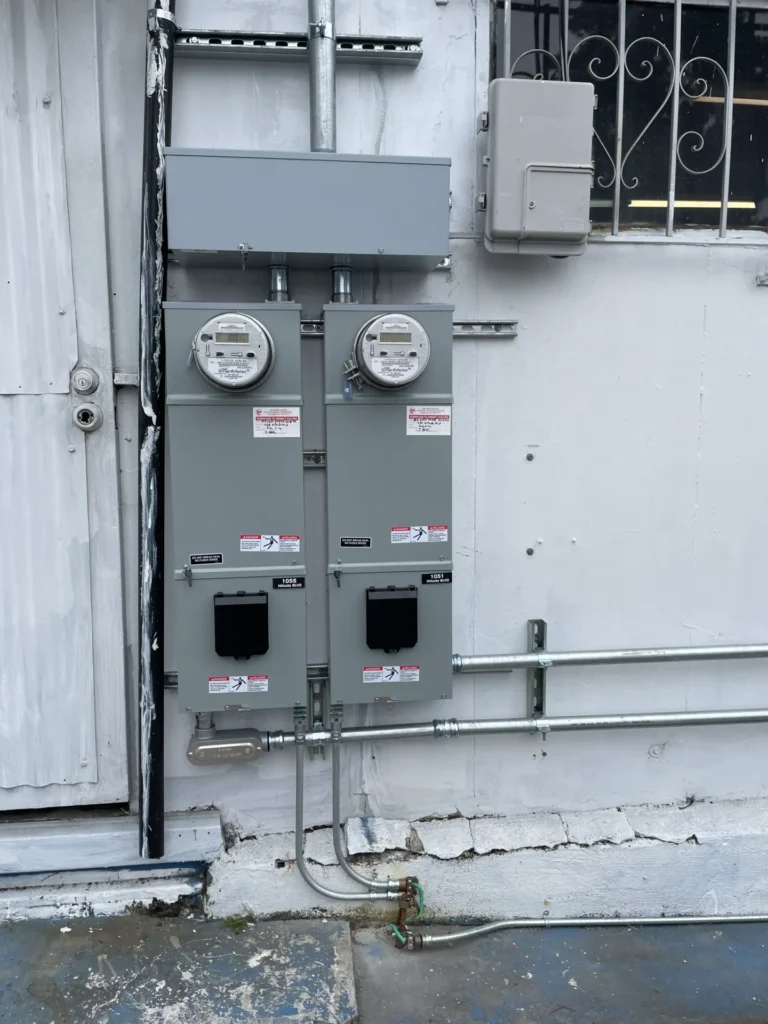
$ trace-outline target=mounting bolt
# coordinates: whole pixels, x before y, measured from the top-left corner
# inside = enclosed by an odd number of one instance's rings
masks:
[[[530,209],[534,209],[536,205],[535,201],[531,200],[528,204],[528,208]]]
[[[378,251],[380,254],[384,253],[384,247],[378,247]]]
[[[529,453],[527,454],[526,455],[526,461],[531,462],[534,460],[534,455],[533,453]]]
[[[526,549],[526,553],[529,557],[534,555],[534,548],[530,547]]]

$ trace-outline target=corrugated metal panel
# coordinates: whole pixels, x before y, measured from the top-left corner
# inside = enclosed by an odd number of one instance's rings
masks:
[[[0,348],[0,394],[64,393],[69,389],[69,374],[78,356],[64,161],[56,6],[51,0],[0,0],[0,294],[5,323],[10,325]]]
[[[0,524],[0,787],[43,786],[53,784],[97,781],[88,516],[86,489],[85,436],[72,425],[70,396],[0,396]]]

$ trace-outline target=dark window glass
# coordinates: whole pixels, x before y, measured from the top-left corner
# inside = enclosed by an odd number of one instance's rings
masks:
[[[597,227],[612,221],[614,173],[622,173],[620,224],[624,226],[660,226],[666,222],[673,103],[678,102],[675,227],[713,227],[719,223],[723,169],[725,75],[728,44],[728,11],[723,7],[683,6],[680,67],[682,74],[680,91],[675,90],[676,74],[673,65],[673,9],[671,4],[631,2],[627,5],[626,58],[622,168],[614,169],[617,122],[617,53],[618,8],[614,0],[571,0],[566,47],[558,0],[515,0],[512,6],[512,66],[514,77],[561,78],[564,63],[572,80],[593,82],[597,97],[594,146],[595,180],[592,196],[592,222]],[[737,16],[733,133],[728,227],[768,227],[768,181],[765,156],[768,145],[768,12],[740,9]],[[500,10],[496,25],[495,74],[504,73],[500,66],[502,31]]]

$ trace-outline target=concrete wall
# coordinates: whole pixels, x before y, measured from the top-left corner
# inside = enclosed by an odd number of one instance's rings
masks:
[[[591,243],[585,256],[565,260],[490,257],[483,249],[474,204],[478,158],[474,116],[484,108],[488,59],[488,0],[408,3],[404,0],[338,0],[337,31],[423,35],[425,56],[418,70],[342,69],[339,74],[339,150],[452,157],[453,270],[429,275],[366,275],[355,282],[360,301],[452,301],[458,318],[518,318],[520,334],[514,342],[456,342],[454,650],[462,653],[524,650],[527,618],[547,619],[551,649],[758,642],[766,639],[763,593],[768,560],[764,541],[768,494],[763,452],[768,425],[765,295],[754,278],[768,269],[768,244],[760,233],[717,241],[707,233],[689,233],[671,241],[632,233]],[[343,812],[414,820],[427,815],[518,815],[534,810],[573,811],[627,804],[672,803],[691,798],[728,799],[768,796],[764,726],[740,726],[630,732],[372,744],[345,749]],[[105,139],[117,366],[136,366],[144,0],[112,4],[102,6]],[[306,70],[276,66],[180,60],[175,74],[174,145],[301,149],[308,147]],[[768,700],[768,668],[759,662],[563,670],[550,673],[549,710],[552,714],[759,707]],[[215,804],[240,836],[288,830],[293,814],[293,755],[277,753],[250,767],[196,769],[184,759],[192,716],[177,713],[175,693],[167,697],[167,800],[173,811]],[[456,678],[453,701],[350,711],[344,724],[524,714],[524,675]],[[304,0],[178,1],[178,21],[186,27],[304,29]],[[134,393],[119,398],[129,637],[135,648],[136,455]],[[180,271],[170,274],[171,298],[259,300],[267,285],[261,273]],[[307,824],[330,820],[329,765],[319,760],[308,766]],[[326,276],[294,274],[294,296],[313,317],[327,297]],[[291,728],[288,712],[252,717],[259,727]],[[221,726],[251,724],[251,715],[220,716]]]

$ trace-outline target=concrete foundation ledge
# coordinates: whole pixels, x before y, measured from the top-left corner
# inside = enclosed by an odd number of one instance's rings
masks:
[[[374,818],[350,820],[345,828],[349,852],[357,868],[379,877],[417,875],[426,889],[426,918],[443,921],[531,917],[658,916],[768,913],[768,881],[763,868],[768,843],[768,799],[740,801],[696,802],[680,806],[638,806],[579,812],[531,814],[517,817],[447,818],[409,822]],[[281,914],[393,918],[392,904],[340,904],[326,901],[303,882],[295,866],[293,832],[240,838],[211,864],[206,904],[208,913],[221,918],[240,913],[264,918]],[[305,855],[318,880],[339,890],[354,891],[355,885],[336,864],[329,828],[317,828],[305,834]]]

